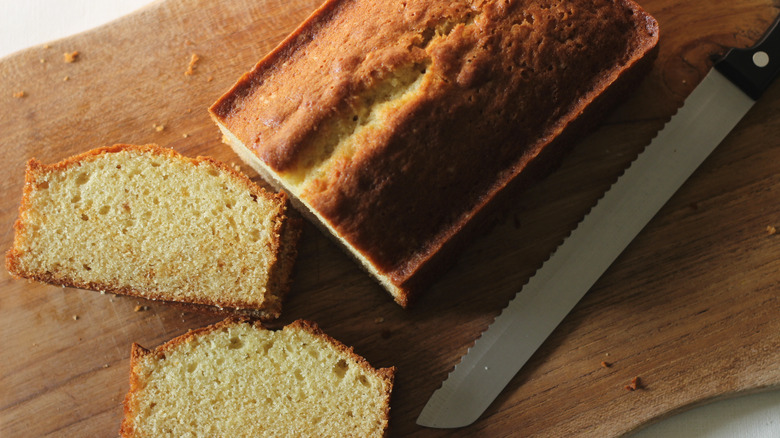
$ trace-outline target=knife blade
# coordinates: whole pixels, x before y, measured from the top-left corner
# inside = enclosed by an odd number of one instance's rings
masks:
[[[686,100],[681,108],[585,217],[563,243],[531,278],[463,357],[440,387],[433,394],[417,419],[419,425],[437,428],[464,427],[476,421],[538,348],[635,237],[744,116],[780,72],[780,16],[758,43],[749,49],[731,49],[712,69]]]

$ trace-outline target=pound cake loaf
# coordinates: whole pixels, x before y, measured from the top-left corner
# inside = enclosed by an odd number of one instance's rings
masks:
[[[323,333],[314,323],[299,320],[277,331],[267,330],[261,324],[239,319],[229,319],[220,323],[188,333],[150,351],[133,344],[131,360],[130,389],[124,401],[125,415],[119,434],[123,437],[383,437],[387,429],[395,368],[374,369],[367,361],[339,342]]]
[[[286,215],[287,195],[268,193],[244,175],[222,163],[207,157],[187,158],[170,149],[155,146],[116,145],[90,151],[49,166],[32,159],[28,162],[20,214],[15,226],[14,242],[6,257],[6,265],[11,275],[53,284],[136,296],[145,298],[235,309],[263,319],[277,318],[280,314],[283,296],[288,291],[300,227]]]
[[[293,204],[333,236],[404,305],[442,272],[499,200],[539,179],[559,163],[562,154],[633,87],[653,63],[658,39],[658,23],[631,0],[408,0],[404,1],[328,0],[209,109],[232,148],[270,182],[292,194]]]

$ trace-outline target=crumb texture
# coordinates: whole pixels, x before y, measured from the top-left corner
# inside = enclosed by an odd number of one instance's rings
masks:
[[[386,429],[392,378],[385,370],[375,370],[363,359],[333,340],[295,324],[278,331],[270,331],[248,323],[222,324],[181,341],[174,340],[170,344],[134,360],[130,392],[125,401],[126,416],[122,428],[124,437],[206,437],[221,436],[244,437],[382,437]]]
[[[247,178],[210,159],[191,160],[164,148],[127,146],[91,152],[52,166],[45,166],[33,161],[29,164],[25,189],[14,245],[7,258],[8,269],[16,275],[48,282],[123,293],[150,298],[232,307],[265,308],[277,300],[268,284],[275,281],[272,271],[283,261],[279,260],[280,233],[285,219],[285,198],[264,192]]]

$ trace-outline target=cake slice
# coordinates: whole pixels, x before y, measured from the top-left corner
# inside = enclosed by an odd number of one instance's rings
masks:
[[[211,158],[187,158],[170,149],[155,146],[116,145],[90,151],[49,166],[32,159],[28,162],[22,199],[13,245],[6,255],[6,267],[12,275],[52,284],[117,293],[152,299],[236,309],[264,319],[276,318],[280,314],[283,296],[288,291],[300,227],[287,217],[287,195],[266,192],[244,175]]]
[[[119,434],[124,437],[381,437],[387,429],[395,368],[376,369],[346,346],[324,334],[314,323],[299,320],[277,331],[268,330],[258,323],[232,318],[211,326],[189,332],[150,351],[134,344],[131,359],[130,388],[124,403],[125,416]]]
[[[211,107],[211,113],[230,146],[268,181],[291,194],[292,203],[330,235],[390,292],[398,303],[405,306],[449,267],[463,244],[476,235],[489,212],[514,193],[546,175],[568,149],[635,86],[652,65],[658,40],[658,23],[632,0],[410,0],[406,1],[328,0]]]

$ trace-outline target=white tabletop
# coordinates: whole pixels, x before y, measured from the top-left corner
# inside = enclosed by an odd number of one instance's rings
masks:
[[[149,0],[29,0],[22,2],[18,0],[0,0],[0,57],[28,47],[39,45],[98,26],[133,11],[146,4]],[[716,402],[678,414],[633,434],[631,438],[780,438],[780,391],[773,391]]]

